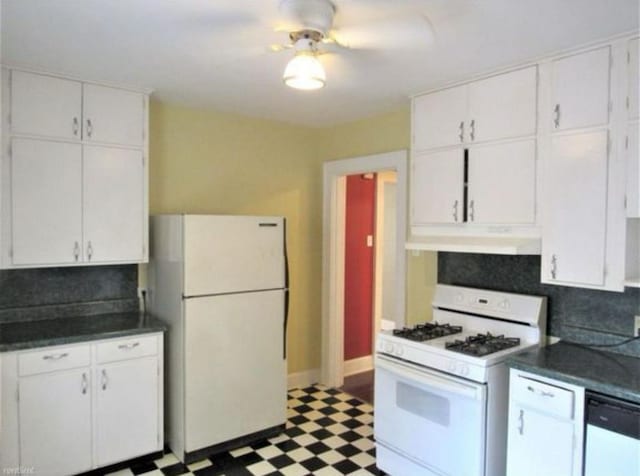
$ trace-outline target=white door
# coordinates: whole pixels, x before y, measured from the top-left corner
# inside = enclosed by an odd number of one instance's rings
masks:
[[[479,476],[484,476],[485,457],[486,405],[486,386],[438,372],[418,367],[407,363],[392,362],[378,355],[376,363],[375,386],[376,406],[374,426],[376,442],[392,450],[396,448],[425,468],[424,474]]]
[[[122,145],[141,146],[143,142],[144,120],[144,96],[139,93],[108,87],[91,84],[83,84],[83,136],[85,140]]]
[[[186,296],[192,296],[283,288],[285,283],[284,219],[279,217],[185,215],[184,220],[184,234],[185,266],[184,275],[185,287],[184,292]]]
[[[89,368],[21,377],[19,383],[19,420],[20,464],[22,468],[32,468],[35,474],[63,475],[79,473],[90,469],[92,465],[91,390]]]
[[[628,129],[627,135],[628,139],[627,150],[627,183],[626,187],[627,209],[627,217],[640,217],[640,143],[639,139],[640,133],[640,123],[631,123]]]
[[[537,67],[531,67],[469,83],[469,141],[474,142],[533,135],[536,131],[537,91]]]
[[[463,85],[428,94],[413,99],[413,115],[412,119],[413,137],[413,150],[422,150],[458,144],[463,142],[466,138],[464,128],[469,126],[463,122],[466,121],[468,104],[467,99],[467,86]]]
[[[48,76],[23,72],[13,70],[11,74],[11,133],[16,134],[29,134],[47,137],[67,139],[81,139],[81,123],[82,86],[80,82]]]
[[[285,423],[286,417],[286,361],[284,357],[284,291],[280,290],[185,299],[185,446],[187,452],[219,443]]]
[[[560,419],[528,408],[512,401],[510,409],[508,439],[507,476],[537,476],[541,475],[572,476],[573,472],[573,458],[574,450],[573,446],[574,426],[573,421]]]
[[[81,207],[82,199],[81,172],[82,168],[81,145],[77,144],[23,139],[13,139],[12,144],[11,167],[11,196],[13,265],[47,264],[66,264],[82,261],[82,250]]]
[[[605,47],[595,50],[560,59],[553,62],[552,83],[552,105],[553,109],[552,126],[553,130],[563,130],[596,126],[608,124],[609,117],[610,47]]]
[[[412,162],[411,179],[411,221],[413,225],[439,223],[463,223],[464,154],[464,150],[456,148],[437,152],[418,154],[414,155]]]
[[[629,42],[628,53],[628,78],[629,82],[628,91],[628,99],[629,103],[628,108],[628,115],[629,119],[636,119],[640,117],[640,97],[639,93],[640,81],[640,61],[639,57],[640,53],[640,39],[636,38]]]
[[[132,261],[142,261],[144,254],[144,222],[146,218],[144,203],[144,168],[142,151],[138,150],[93,146],[85,146],[83,150],[83,186],[84,204],[83,211],[85,260],[89,262]]]
[[[156,357],[129,360],[98,366],[95,373],[96,409],[96,431],[97,465],[101,466],[125,460],[156,451],[159,446],[159,390],[158,361]]]
[[[556,282],[577,283],[591,285],[602,285],[604,281],[607,188],[607,130],[583,133],[553,137],[551,155],[545,171],[544,221],[542,233],[542,280],[546,282]]]
[[[536,152],[535,139],[484,146],[474,146],[469,150],[468,175],[468,221],[474,223],[510,223],[515,224],[535,222],[535,202]]]

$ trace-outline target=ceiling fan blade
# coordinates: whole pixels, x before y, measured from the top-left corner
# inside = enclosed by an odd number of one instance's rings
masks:
[[[394,17],[336,28],[330,35],[338,44],[355,49],[384,49],[389,50],[404,49],[420,49],[427,48],[435,42],[435,31],[429,19],[423,14],[416,13],[411,15]]]

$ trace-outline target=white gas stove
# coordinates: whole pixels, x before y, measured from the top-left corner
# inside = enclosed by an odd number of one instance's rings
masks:
[[[546,298],[438,284],[433,303],[433,321],[409,328],[380,332],[376,343],[375,424],[378,468],[394,476],[413,475],[452,475],[491,476],[504,474],[506,459],[506,441],[508,374],[504,361],[509,355],[540,344],[546,328]]]

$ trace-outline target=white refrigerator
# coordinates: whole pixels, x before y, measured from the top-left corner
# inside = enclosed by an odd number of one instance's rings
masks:
[[[282,432],[286,421],[286,339],[288,304],[288,274],[285,238],[285,219],[280,217],[209,215],[158,215],[151,218],[151,255],[149,267],[150,311],[169,324],[166,351],[166,437],[169,447],[184,462],[189,463],[213,452],[221,451]]]

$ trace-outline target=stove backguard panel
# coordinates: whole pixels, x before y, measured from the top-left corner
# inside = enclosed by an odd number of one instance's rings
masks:
[[[0,270],[0,322],[99,314],[115,312],[132,312],[138,309],[137,289],[138,281],[138,265],[110,265],[108,266],[94,266]]]
[[[624,293],[602,291],[573,287],[547,285],[540,282],[540,256],[521,255],[517,256],[438,252],[438,283],[481,288],[491,290],[525,294],[548,296],[547,327],[547,334],[584,343],[603,344],[616,343],[631,336],[633,332],[634,315],[640,314],[640,288],[626,288]],[[640,357],[640,340],[633,343],[607,350]]]

